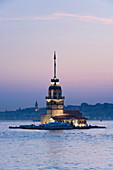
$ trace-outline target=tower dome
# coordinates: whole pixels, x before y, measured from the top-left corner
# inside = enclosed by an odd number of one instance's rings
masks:
[[[48,96],[51,98],[61,98],[62,96],[62,91],[61,86],[55,85],[51,86],[50,86],[48,90]]]

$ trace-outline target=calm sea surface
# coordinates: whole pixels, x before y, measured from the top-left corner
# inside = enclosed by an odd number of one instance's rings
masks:
[[[89,124],[96,125],[106,126],[108,129],[98,129],[76,130],[52,131],[30,130],[12,129],[8,129],[9,124],[10,125],[30,124],[33,122],[15,121],[0,121],[0,170],[50,170],[48,169],[55,170],[69,170],[73,169],[82,170],[106,170],[113,169],[113,121],[101,121],[103,122],[95,121],[89,121]]]

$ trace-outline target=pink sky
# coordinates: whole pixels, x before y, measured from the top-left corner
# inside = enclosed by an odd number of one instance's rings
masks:
[[[84,2],[81,0],[79,2],[75,0],[60,1],[54,0],[54,5],[52,0],[44,2],[35,0],[31,2],[26,0],[24,2],[16,1],[2,1],[0,5],[0,61],[0,75],[1,79],[0,86],[0,110],[5,109],[14,109],[20,107],[28,107],[33,106],[36,100],[38,101],[40,107],[45,106],[45,98],[53,73],[53,51],[57,51],[57,74],[63,88],[63,94],[66,95],[66,99],[65,104],[80,104],[84,102],[95,104],[99,102],[103,103],[108,102],[112,103],[113,101],[112,93],[113,89],[113,18],[112,1],[101,1],[93,0],[91,1],[87,0]]]

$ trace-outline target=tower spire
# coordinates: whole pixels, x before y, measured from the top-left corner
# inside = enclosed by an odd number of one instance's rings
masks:
[[[56,73],[56,51],[54,51],[54,76],[52,80],[51,78],[51,83],[52,81],[54,85],[58,84],[59,80],[58,78],[57,80]]]
[[[56,79],[56,51],[54,51],[54,79]]]

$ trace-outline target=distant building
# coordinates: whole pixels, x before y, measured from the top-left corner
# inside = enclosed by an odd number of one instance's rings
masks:
[[[62,89],[59,83],[59,79],[57,79],[56,74],[56,54],[54,51],[54,76],[52,80],[51,78],[51,83],[48,90],[48,96],[46,98],[46,114],[43,114],[41,117],[41,124],[45,124],[51,122],[68,122],[75,125],[76,126],[86,126],[87,124],[86,120],[88,119],[84,117],[82,117],[82,113],[79,112],[81,111],[75,110],[64,110],[64,101],[65,97],[63,96],[62,95]]]
[[[35,111],[36,111],[40,110],[38,108],[38,104],[36,100],[35,105]]]

